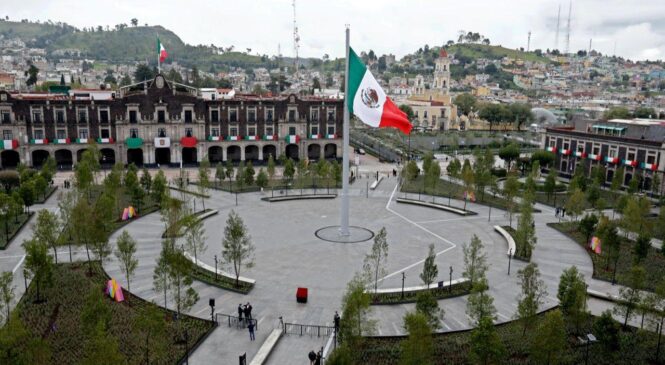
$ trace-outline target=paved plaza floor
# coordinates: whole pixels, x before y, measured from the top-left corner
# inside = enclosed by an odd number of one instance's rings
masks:
[[[239,355],[246,352],[248,360],[252,358],[272,329],[279,327],[279,316],[286,322],[319,325],[332,325],[334,311],[339,310],[347,282],[362,269],[363,260],[373,241],[349,244],[325,242],[313,235],[318,228],[339,224],[340,199],[270,203],[261,200],[262,193],[240,194],[237,207],[234,195],[212,190],[205,207],[219,210],[219,214],[204,220],[208,248],[198,259],[214,267],[214,255],[221,256],[223,230],[229,212],[234,209],[245,221],[255,246],[255,267],[240,274],[256,280],[256,287],[247,295],[238,294],[195,281],[193,286],[201,298],[188,314],[209,319],[208,298],[216,299],[216,312],[234,314],[239,303],[252,302],[254,318],[260,322],[255,341],[250,342],[246,330],[219,326],[191,356],[191,364],[235,364]],[[526,264],[515,260],[511,261],[511,275],[507,274],[509,262],[506,241],[493,230],[493,225],[508,225],[508,216],[504,211],[492,209],[490,221],[488,207],[472,203],[466,208],[479,214],[467,217],[433,209],[396,203],[397,178],[383,179],[376,191],[366,191],[368,178],[362,177],[351,186],[351,223],[376,232],[384,226],[387,231],[389,253],[386,271],[379,284],[380,288],[396,288],[402,285],[402,273],[406,275],[405,286],[421,285],[419,275],[430,244],[435,244],[439,274],[438,280],[449,280],[449,267],[453,268],[452,280],[461,277],[463,266],[462,244],[469,242],[474,233],[482,240],[490,264],[488,279],[500,322],[511,320],[515,312],[520,287],[516,273]],[[534,214],[538,241],[532,260],[538,264],[549,293],[542,309],[556,305],[556,291],[560,274],[566,268],[576,265],[585,276],[590,289],[617,294],[618,286],[592,279],[591,260],[583,248],[545,224],[556,220],[553,210],[547,206],[537,205],[542,212]],[[153,269],[161,248],[161,236],[164,226],[158,213],[152,213],[124,227],[137,240],[139,265],[131,284],[132,292],[145,299],[164,305],[163,294],[154,292],[152,281]],[[413,304],[374,306],[372,316],[378,320],[378,335],[403,335],[402,318],[406,312],[415,309]],[[16,271],[15,283],[19,296],[23,291],[22,263],[25,257],[20,243],[32,234],[29,225],[14,240],[8,249],[0,253],[0,270]],[[281,339],[270,363],[293,356],[293,363],[306,363],[306,352],[323,343],[321,339],[303,338],[300,345],[297,335]],[[446,331],[469,328],[465,296],[438,301],[445,312],[442,329]],[[124,284],[125,279],[113,256],[105,265],[107,272]],[[305,304],[295,302],[296,287],[309,287],[309,301]],[[44,204],[31,208],[57,210],[57,193]],[[69,252],[62,248],[59,259],[69,261]],[[121,231],[110,237],[113,245]],[[173,308],[173,302],[168,298],[166,307]],[[84,254],[75,252],[74,258],[82,258]],[[595,311],[603,305],[590,306]]]

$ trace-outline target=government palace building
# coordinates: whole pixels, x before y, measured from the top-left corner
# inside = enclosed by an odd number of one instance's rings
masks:
[[[16,93],[0,90],[0,126],[3,142],[0,146],[0,164],[2,168],[11,168],[21,164],[38,167],[51,155],[60,169],[69,169],[78,161],[89,144],[97,144],[100,151],[100,163],[107,166],[116,163],[155,166],[192,166],[207,157],[213,165],[222,162],[252,161],[258,163],[284,155],[295,160],[304,159],[314,160],[341,158],[343,100],[304,96],[294,94],[264,97],[247,94],[235,94],[233,90],[213,89],[201,90],[165,80],[161,73],[153,79],[114,90],[71,90],[67,93]]]

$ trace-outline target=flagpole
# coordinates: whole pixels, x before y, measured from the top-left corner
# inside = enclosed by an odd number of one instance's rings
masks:
[[[158,74],[162,73],[161,72],[161,62],[160,58],[161,48],[161,43],[159,39],[160,38],[157,38],[158,42],[158,50],[157,54],[158,68]]]
[[[345,52],[346,56],[345,60],[344,97],[343,122],[343,144],[342,148],[343,158],[341,209],[340,215],[341,221],[339,232],[341,236],[350,236],[349,227],[349,118],[350,120],[349,109],[347,103],[349,95],[348,93],[349,87],[349,58],[350,36],[350,27],[347,23],[346,28],[346,41]]]

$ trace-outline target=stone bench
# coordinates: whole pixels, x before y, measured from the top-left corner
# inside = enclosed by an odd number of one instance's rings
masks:
[[[300,200],[323,199],[333,199],[338,196],[335,194],[315,194],[299,195],[288,195],[271,197],[267,197],[261,198],[261,200],[271,202],[276,202],[296,200]]]
[[[263,343],[254,357],[250,363],[250,365],[260,365],[264,364],[267,360],[272,350],[274,349],[282,335],[282,329],[273,329],[266,340]]]
[[[462,209],[456,208],[446,205],[429,202],[411,199],[403,198],[396,198],[397,203],[403,203],[422,206],[437,209],[446,211],[463,216],[476,215],[477,213],[469,211],[466,211]]]
[[[375,190],[378,186],[382,180],[383,178],[383,176],[380,176],[378,179],[373,182],[370,186],[370,190]]]
[[[497,232],[501,234],[507,242],[509,248],[507,254],[508,255],[512,257],[514,257],[516,250],[516,244],[512,236],[504,229],[501,226],[495,225],[494,228]]]
[[[404,293],[422,291],[431,289],[435,289],[439,287],[438,283],[432,283],[428,289],[427,285],[413,286],[404,288]],[[444,281],[440,287],[446,288],[452,285],[456,285],[465,283],[470,281],[466,278],[460,278],[450,281]],[[375,294],[388,294],[401,293],[403,288],[399,287],[400,288],[391,288],[377,289]],[[367,293],[374,293],[374,290],[368,290]]]
[[[199,267],[210,272],[215,273],[215,268],[202,262],[200,259],[197,264],[195,258],[188,252],[183,252],[183,255],[193,263]],[[218,275],[235,281],[235,275],[226,272],[218,269],[217,272]],[[241,276],[237,279],[241,282],[248,284],[254,285],[256,282],[256,280]]]

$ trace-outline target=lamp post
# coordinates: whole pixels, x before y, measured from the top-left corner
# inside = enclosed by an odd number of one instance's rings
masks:
[[[590,333],[586,335],[586,350],[585,361],[585,365],[588,365],[589,349],[590,345],[592,342],[596,342],[596,337],[592,334]]]
[[[450,266],[449,275],[449,293],[453,292],[452,291],[452,278],[453,268],[454,267]]]
[[[215,281],[217,281],[217,268],[218,262],[217,255],[214,255],[215,269]]]
[[[509,254],[509,260],[508,271],[508,275],[510,275],[511,264],[511,260],[513,255],[512,248],[510,248],[509,251],[508,256]]]
[[[663,318],[665,317],[661,317],[661,321],[659,325],[657,325],[658,339],[656,353],[656,362],[658,362],[659,358],[659,356],[661,341],[663,326]]]
[[[404,297],[404,288],[405,274],[406,273],[402,272],[402,281],[401,296],[402,300]]]

